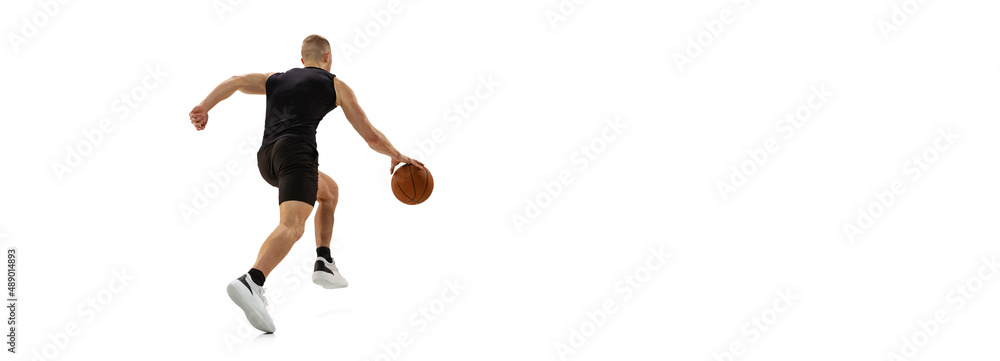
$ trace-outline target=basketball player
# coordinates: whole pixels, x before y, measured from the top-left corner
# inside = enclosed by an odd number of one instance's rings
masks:
[[[266,108],[265,127],[262,144],[257,155],[260,174],[270,185],[278,188],[279,224],[263,242],[253,268],[228,284],[227,291],[230,297],[245,313],[252,326],[264,332],[275,332],[275,326],[267,310],[263,286],[268,275],[287,254],[294,243],[303,235],[305,223],[316,203],[315,232],[317,259],[312,277],[314,283],[329,289],[346,287],[348,283],[340,273],[331,256],[330,245],[339,190],[336,181],[318,169],[318,154],[315,134],[318,124],[328,112],[340,105],[349,122],[373,150],[390,157],[390,173],[401,162],[423,169],[422,163],[403,155],[370,123],[350,87],[330,73],[332,56],[329,41],[318,35],[310,35],[302,42],[301,61],[304,67],[276,73],[260,73],[235,76],[223,82],[188,114],[196,130],[204,130],[208,120],[208,111],[238,90],[247,94],[266,94]]]

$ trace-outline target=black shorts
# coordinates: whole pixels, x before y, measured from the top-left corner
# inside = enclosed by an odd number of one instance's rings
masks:
[[[273,143],[261,147],[257,154],[258,166],[261,176],[271,185],[278,188],[279,194],[279,204],[289,200],[301,201],[315,206],[318,188],[318,152],[309,143],[290,137],[282,137]]]

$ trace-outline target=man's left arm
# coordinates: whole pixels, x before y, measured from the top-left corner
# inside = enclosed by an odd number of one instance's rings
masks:
[[[267,78],[274,73],[252,73],[232,77],[224,81],[215,88],[202,102],[195,106],[189,114],[192,124],[199,130],[203,130],[207,124],[209,111],[220,102],[228,98],[238,90],[246,94],[265,94],[266,90],[265,86]]]

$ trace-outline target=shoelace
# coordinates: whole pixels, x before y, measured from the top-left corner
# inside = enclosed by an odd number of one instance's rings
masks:
[[[270,304],[265,296],[266,289],[263,287],[261,287],[260,292],[259,294],[261,299],[263,300],[265,307],[266,307]]]

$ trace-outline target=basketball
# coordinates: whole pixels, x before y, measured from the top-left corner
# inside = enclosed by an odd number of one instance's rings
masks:
[[[405,204],[412,205],[419,204],[427,200],[433,189],[434,184],[433,178],[426,167],[422,170],[410,164],[406,164],[396,169],[392,176],[392,192],[399,201]]]

